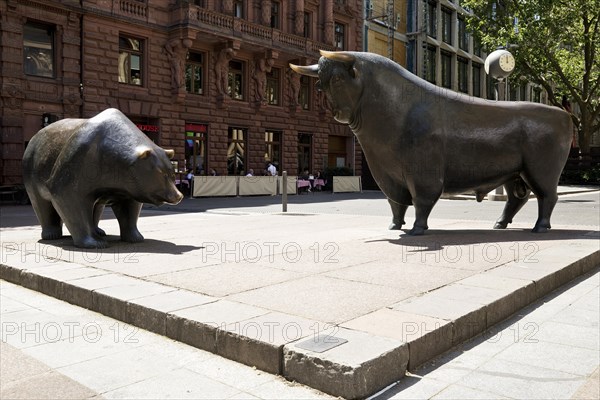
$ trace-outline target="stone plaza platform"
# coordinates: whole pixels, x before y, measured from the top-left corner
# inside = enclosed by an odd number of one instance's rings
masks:
[[[508,230],[491,230],[489,221],[431,219],[427,235],[413,238],[397,231],[388,231],[389,217],[378,216],[295,213],[163,213],[145,209],[138,225],[146,240],[138,245],[119,242],[117,220],[103,219],[99,225],[109,234],[110,248],[99,250],[76,249],[68,236],[58,241],[40,241],[41,228],[35,224],[2,228],[0,278],[52,296],[231,359],[344,398],[364,398],[397,381],[423,363],[482,332],[565,283],[600,265],[599,231],[588,227],[556,225],[546,234],[530,234],[531,222],[512,224]]]

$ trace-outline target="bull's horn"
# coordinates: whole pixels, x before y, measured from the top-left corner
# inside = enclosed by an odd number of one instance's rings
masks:
[[[316,64],[311,65],[307,66],[301,66],[295,65],[290,63],[289,65],[291,69],[300,74],[309,76],[314,77],[318,77],[318,65]]]
[[[173,159],[173,158],[175,155],[175,151],[172,149],[164,149],[166,154],[169,159]]]
[[[347,63],[351,63],[351,64],[355,62],[355,58],[354,55],[352,55],[346,52],[335,52],[323,50],[320,50],[320,54],[324,57],[331,60],[341,62]]]

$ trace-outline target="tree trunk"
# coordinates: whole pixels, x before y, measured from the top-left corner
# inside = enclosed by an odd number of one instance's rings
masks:
[[[590,151],[590,143],[591,139],[593,122],[591,116],[591,114],[587,108],[581,108],[581,112],[579,132],[579,145],[582,154],[589,155]]]

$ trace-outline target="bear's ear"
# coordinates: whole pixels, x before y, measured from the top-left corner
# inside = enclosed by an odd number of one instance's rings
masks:
[[[172,149],[164,149],[166,154],[169,159],[173,159],[173,158],[175,155],[175,151]]]
[[[153,150],[149,147],[145,146],[138,146],[135,150],[135,155],[136,159],[145,159],[151,155]]]

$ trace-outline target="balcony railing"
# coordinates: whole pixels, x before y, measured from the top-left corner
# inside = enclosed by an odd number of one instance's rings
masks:
[[[312,56],[317,56],[319,49],[331,50],[335,50],[334,46],[312,40],[301,36],[285,33],[279,30],[253,23],[242,19],[208,10],[191,4],[182,3],[171,10],[171,21],[172,25],[188,24],[191,26],[196,26],[213,32],[217,32],[231,38],[240,38],[259,43],[271,48],[287,48],[291,47],[304,52]]]
[[[147,2],[144,0],[141,1],[137,0],[119,0],[119,9],[121,14],[141,18],[146,18],[148,14],[148,9]]]

